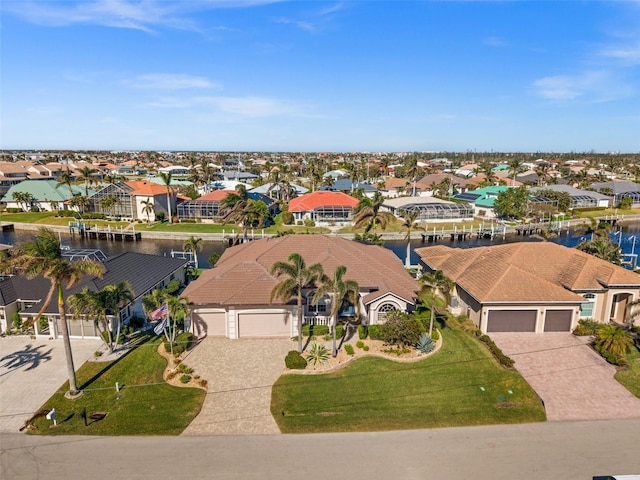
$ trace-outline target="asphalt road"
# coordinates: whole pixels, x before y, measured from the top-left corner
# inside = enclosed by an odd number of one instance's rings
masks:
[[[640,418],[629,420],[605,420],[586,422],[553,422],[510,426],[506,425],[375,433],[300,435],[196,437],[39,437],[21,434],[3,434],[0,438],[0,478],[8,480],[106,479],[290,479],[451,479],[590,479],[596,475],[640,473]]]

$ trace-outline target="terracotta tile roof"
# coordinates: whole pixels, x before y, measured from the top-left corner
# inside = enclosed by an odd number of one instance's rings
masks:
[[[202,196],[197,199],[203,201],[221,201],[225,199],[230,193],[238,193],[237,191],[227,190],[217,190]]]
[[[142,180],[136,181],[129,181],[124,183],[133,188],[132,195],[146,195],[153,196],[161,194],[165,194],[166,196],[167,191],[166,186],[160,185],[153,182],[146,181]]]
[[[188,285],[183,294],[194,304],[205,305],[268,305],[271,291],[279,280],[269,274],[272,265],[277,261],[285,261],[292,252],[299,253],[305,260],[307,266],[320,262],[326,274],[331,275],[337,266],[346,265],[347,271],[344,278],[357,280],[364,298],[365,304],[386,293],[391,293],[412,303],[419,288],[417,283],[405,270],[399,258],[391,251],[382,247],[362,244],[341,238],[321,235],[287,235],[282,237],[257,240],[227,249],[213,269],[205,270],[199,278]],[[278,300],[273,301],[277,304],[283,304]]]
[[[575,292],[603,290],[609,287],[625,285],[640,289],[640,275],[582,252],[550,242],[521,242],[511,244],[465,249],[450,248],[445,246],[423,247],[416,250],[423,262],[433,269],[438,269],[481,302],[508,302],[579,301],[580,297]]]
[[[357,206],[359,202],[357,199],[347,194],[341,192],[321,191],[317,191],[292,199],[289,203],[289,211],[294,212],[298,212],[311,211],[321,207],[329,206],[334,207],[349,207],[353,208]]]

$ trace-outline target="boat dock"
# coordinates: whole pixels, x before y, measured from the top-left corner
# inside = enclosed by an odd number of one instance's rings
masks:
[[[77,234],[82,238],[117,241],[138,241],[142,239],[141,232],[136,232],[134,228],[130,229],[122,227],[118,228],[112,228],[110,225],[105,228],[97,225],[92,226],[84,222],[69,222],[69,228],[71,236],[73,237]]]

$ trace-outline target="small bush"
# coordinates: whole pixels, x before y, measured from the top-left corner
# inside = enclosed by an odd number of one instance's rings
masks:
[[[101,357],[103,354],[103,352],[101,351],[95,351],[94,354],[95,357]]]
[[[364,351],[369,351],[370,348],[369,345],[365,345],[363,348]]]
[[[184,384],[189,383],[191,380],[191,375],[186,374],[182,374],[180,378],[180,382]]]
[[[303,337],[316,336],[321,336],[329,334],[329,327],[326,325],[313,325],[307,324],[303,326],[302,331]]]
[[[439,340],[440,336],[438,330],[433,330],[432,333],[431,339],[435,342]]]
[[[369,325],[368,328],[368,335],[370,339],[375,340],[381,340],[382,338],[381,339],[380,325]]]
[[[206,379],[199,379],[199,382],[200,386],[206,389],[208,383]]]
[[[288,211],[282,213],[282,221],[284,225],[292,225],[294,222],[294,217],[293,213],[292,213]]]
[[[287,356],[285,358],[285,364],[286,368],[291,369],[302,369],[306,368],[307,362],[297,351],[293,350],[288,352]]]
[[[306,358],[307,362],[311,365],[315,365],[322,364],[324,365],[328,363],[329,353],[328,349],[322,344],[314,342],[310,349],[310,351]]]
[[[364,346],[364,342],[360,340],[356,342],[356,347],[360,349],[362,349]]]
[[[479,340],[486,344],[489,349],[494,356],[502,365],[506,367],[511,368],[515,362],[514,360],[504,354],[501,350],[493,341],[490,337],[486,335],[479,336]]]
[[[337,325],[336,328],[336,336],[337,338],[341,338],[343,336],[344,332],[344,326],[342,325]]]
[[[358,328],[358,335],[360,340],[362,340],[366,339],[368,335],[367,326],[365,325],[359,325]]]
[[[344,347],[346,353],[350,355],[354,355],[354,349],[352,345],[350,344],[345,344]]]
[[[580,319],[576,327],[573,332],[574,335],[579,336],[584,336],[595,335],[598,329],[602,324],[592,319]]]
[[[387,316],[387,320],[380,328],[381,339],[386,343],[393,345],[408,346],[413,346],[417,344],[422,333],[424,333],[424,326],[415,316],[406,314],[402,312],[390,312]]]

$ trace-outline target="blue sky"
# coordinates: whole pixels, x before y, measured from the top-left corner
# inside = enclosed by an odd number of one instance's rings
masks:
[[[588,1],[465,1],[348,1],[344,2],[243,0],[105,0],[63,1],[3,0],[0,4],[1,129],[0,146],[4,149],[77,149],[299,151],[470,151],[640,152],[640,0],[606,2]]]

